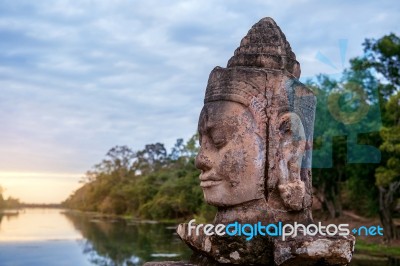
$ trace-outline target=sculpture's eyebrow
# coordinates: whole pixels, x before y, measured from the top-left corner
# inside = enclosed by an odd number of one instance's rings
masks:
[[[224,132],[223,125],[224,127],[224,123],[221,122],[223,121],[214,121],[212,122],[208,121],[203,122],[205,123],[201,123],[198,130],[200,134],[209,134],[217,129],[220,131]]]
[[[198,124],[198,131],[200,135],[200,136],[205,133],[206,133],[206,126],[208,119],[208,114],[207,109],[203,108],[201,112],[200,117]]]
[[[206,122],[200,124],[199,129],[199,133],[202,134],[206,134],[212,130],[214,127],[215,129],[215,125],[211,124],[207,121],[204,121]]]

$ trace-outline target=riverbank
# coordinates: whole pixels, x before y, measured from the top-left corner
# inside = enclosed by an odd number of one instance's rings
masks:
[[[355,254],[362,255],[374,256],[379,257],[394,257],[400,259],[400,240],[393,241],[390,243],[385,242],[384,236],[375,235],[377,236],[356,236]],[[326,216],[318,211],[314,211],[314,221],[316,222],[320,221],[324,224],[349,224],[349,228],[359,228],[360,226],[364,226],[368,227],[381,225],[380,221],[378,217],[371,217],[371,218],[359,216],[352,212],[348,211],[344,211],[341,217],[333,219],[326,218]],[[400,224],[399,218],[395,222],[396,224]]]
[[[97,212],[90,212],[71,209],[66,208],[63,212],[66,212],[85,215],[90,217],[93,219],[115,220],[124,220],[130,223],[134,223],[153,224],[159,223],[170,224],[174,224],[178,225],[180,223],[185,221],[182,219],[167,219],[155,220],[143,219],[135,217],[136,216],[126,214],[124,215],[109,214]]]
[[[389,244],[385,242],[383,236],[357,236],[356,238],[355,255],[365,255],[379,257],[395,257],[400,259],[400,241],[398,240]],[[324,224],[339,224],[344,223],[349,224],[349,228],[364,226],[376,226],[380,224],[379,218],[368,218],[359,216],[351,212],[345,211],[341,217],[334,219],[328,219],[321,213],[315,211],[314,219],[315,223],[320,221]],[[89,216],[93,219],[118,220],[116,219],[124,220],[129,223],[142,224],[148,224],[165,223],[177,225],[180,223],[191,220],[189,219],[176,219],[154,220],[148,220],[140,219],[131,215],[117,215],[94,212],[83,212],[78,210],[66,209],[67,212],[80,213]]]
[[[399,241],[389,244],[385,244],[369,243],[364,240],[358,239],[356,243],[355,252],[358,254],[364,254],[372,256],[381,257],[379,256],[391,257],[395,257],[400,259],[400,245]]]

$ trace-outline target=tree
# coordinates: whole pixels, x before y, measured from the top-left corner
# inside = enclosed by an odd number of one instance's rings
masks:
[[[396,203],[396,199],[400,196],[400,92],[395,95],[391,96],[386,104],[386,110],[388,114],[389,121],[393,126],[387,126],[382,129],[380,134],[383,140],[383,144],[379,148],[386,153],[388,158],[385,164],[376,169],[376,183],[379,188],[380,193],[379,198],[380,205],[379,206],[381,221],[385,231],[385,237],[389,242],[393,239],[398,239],[400,236],[399,232],[396,231],[396,227],[393,222],[393,215]]]
[[[353,103],[349,105],[350,109],[358,106],[359,112],[355,112],[355,123],[347,125],[346,128],[348,141],[351,134],[353,137],[352,141],[355,146],[348,142],[347,144],[348,148],[347,152],[349,159],[346,165],[346,173],[347,205],[356,212],[365,215],[376,215],[378,211],[378,191],[377,187],[372,185],[375,183],[375,171],[381,160],[381,153],[377,148],[381,145],[382,141],[379,133],[382,123],[381,115],[383,111],[380,104],[384,99],[382,92],[385,86],[378,78],[375,71],[369,67],[364,56],[350,59],[350,68],[345,70],[342,81],[346,83],[349,89],[360,96],[354,98]]]
[[[377,40],[373,39],[367,39],[364,44],[365,57],[361,59],[360,64],[362,67],[372,69],[384,78],[380,87],[380,93],[382,97],[383,122],[384,126],[380,134],[383,142],[380,148],[383,154],[384,159],[380,167],[376,169],[376,183],[379,189],[379,211],[382,224],[386,233],[385,237],[387,241],[399,238],[399,234],[396,230],[392,218],[394,211],[394,205],[400,193],[400,169],[398,166],[400,162],[399,141],[400,137],[399,122],[400,117],[399,112],[399,102],[400,98],[399,94],[400,84],[400,38],[392,33]]]
[[[167,152],[164,146],[164,144],[160,143],[153,144],[149,144],[145,145],[145,149],[137,152],[136,155],[136,159],[133,166],[138,171],[142,174],[151,173],[149,172],[155,171],[159,169],[166,164],[168,159]]]
[[[308,82],[309,87],[314,91],[317,97],[317,105],[314,132],[313,171],[313,183],[316,198],[320,201],[324,209],[329,212],[331,219],[340,216],[342,212],[342,200],[343,188],[347,189],[352,199],[362,199],[364,203],[362,209],[358,206],[351,206],[364,212],[374,213],[376,204],[374,200],[377,190],[370,187],[374,182],[374,173],[380,159],[380,153],[377,148],[380,144],[379,130],[381,123],[378,90],[380,84],[371,69],[360,67],[361,62],[365,59],[356,58],[351,60],[351,67],[345,70],[340,80],[332,79],[325,75],[318,76],[315,82]],[[346,204],[352,205],[354,201],[350,201]]]
[[[328,212],[330,217],[333,218],[340,216],[342,212],[341,185],[346,177],[345,173],[346,157],[346,142],[345,133],[342,123],[332,116],[332,112],[328,107],[328,102],[338,91],[343,84],[325,75],[319,75],[314,83],[309,81],[305,83],[313,90],[317,97],[317,105],[314,129],[313,162],[313,186],[315,191],[314,195],[321,204],[324,210]]]
[[[177,160],[181,157],[185,155],[184,152],[185,154],[184,140],[182,138],[178,138],[173,148],[172,149],[171,154],[169,156],[170,159],[173,160]]]
[[[3,195],[3,189],[0,185],[0,209],[4,208],[5,206],[5,204],[4,199],[2,193]]]
[[[133,167],[133,163],[136,158],[136,153],[133,152],[128,146],[124,145],[125,146],[116,146],[112,148],[107,152],[106,157],[100,164],[96,165],[97,171],[110,174],[114,174],[117,179],[121,180],[125,178],[129,175],[133,173],[134,169]]]
[[[364,45],[365,59],[364,61],[365,67],[375,69],[378,73],[382,74],[388,83],[383,92],[386,99],[395,93],[400,89],[400,38],[392,33],[384,36],[378,40],[372,39],[366,39]]]

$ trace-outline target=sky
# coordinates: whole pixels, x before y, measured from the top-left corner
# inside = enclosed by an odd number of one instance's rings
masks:
[[[6,197],[11,195],[25,202],[41,203],[60,202],[81,185],[77,183],[91,167],[102,160],[109,149],[116,145],[128,145],[134,150],[142,149],[145,144],[161,142],[170,150],[178,137],[187,139],[195,133],[209,73],[216,66],[224,66],[251,26],[264,17],[272,17],[284,32],[301,65],[303,78],[323,73],[334,75],[340,73],[347,65],[349,59],[362,54],[362,44],[365,38],[378,38],[391,32],[399,34],[400,2],[396,0],[386,1],[324,1],[310,0],[282,1],[266,0],[186,1],[81,0],[77,1],[49,0],[0,0],[0,183]]]

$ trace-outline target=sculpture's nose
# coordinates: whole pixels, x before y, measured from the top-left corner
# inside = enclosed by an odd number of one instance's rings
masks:
[[[212,168],[211,163],[211,161],[205,153],[205,149],[202,147],[201,146],[198,155],[196,156],[195,163],[196,168],[203,171],[204,172],[209,170]]]

